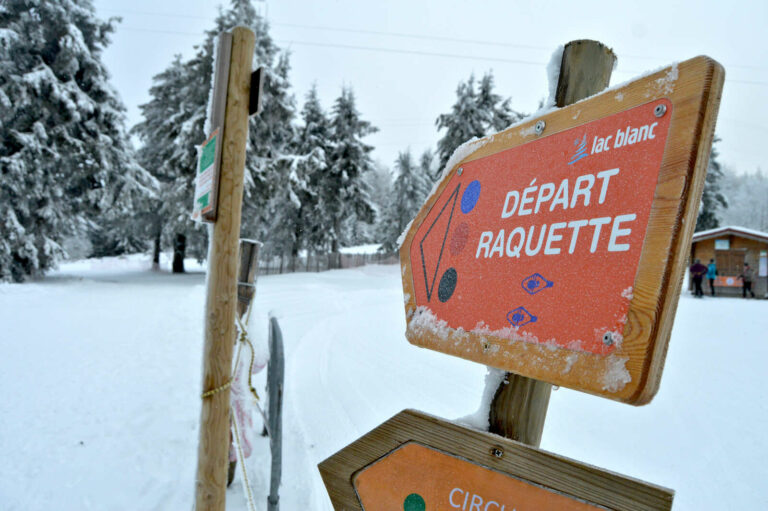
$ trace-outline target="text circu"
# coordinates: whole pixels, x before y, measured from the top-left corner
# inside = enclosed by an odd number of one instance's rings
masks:
[[[449,499],[450,507],[464,511],[516,511],[513,509],[508,509],[505,504],[501,504],[492,500],[485,499],[481,496],[459,488],[453,488],[449,495]]]
[[[591,253],[601,250],[609,252],[629,251],[629,243],[621,241],[631,233],[630,223],[636,220],[636,213],[626,213],[614,217],[604,216],[530,226],[527,230],[519,226],[506,230],[481,232],[475,258],[535,256],[541,252],[545,255],[555,255],[565,251],[569,254],[588,248]],[[567,177],[558,183],[544,183],[538,186],[535,179],[521,192],[513,189],[507,193],[501,212],[502,219],[535,215],[546,208],[551,212],[561,209],[565,211],[588,206],[592,203],[603,204],[609,192],[612,177],[619,175],[619,167],[595,173],[578,176],[572,184]],[[609,233],[607,244],[600,245],[601,233],[604,227]],[[585,241],[579,244],[580,234]]]

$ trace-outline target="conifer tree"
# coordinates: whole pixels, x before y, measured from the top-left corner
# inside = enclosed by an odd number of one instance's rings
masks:
[[[354,94],[350,88],[344,88],[334,104],[332,122],[332,139],[334,144],[331,150],[328,169],[323,178],[320,188],[322,207],[329,222],[327,227],[332,253],[338,253],[341,243],[344,239],[345,234],[342,228],[345,219],[354,218],[359,221],[371,224],[374,220],[374,211],[363,175],[374,167],[370,155],[374,148],[362,142],[362,138],[377,131],[368,121],[363,120],[356,108]]]
[[[278,175],[277,188],[271,207],[273,219],[270,225],[270,239],[275,240],[276,250],[295,258],[301,249],[316,251],[323,248],[326,238],[323,228],[325,218],[319,204],[318,184],[327,168],[327,156],[331,147],[330,137],[330,122],[320,104],[315,85],[308,92],[301,115],[303,123],[296,131],[296,136],[291,149],[294,154],[282,157],[282,161],[288,164],[284,172]]]
[[[696,231],[711,229],[719,227],[720,210],[728,208],[727,200],[721,192],[721,181],[723,177],[723,172],[718,158],[719,154],[715,146],[719,140],[716,136],[711,150],[709,163],[705,182],[701,200],[701,204],[695,228]]]
[[[492,74],[488,73],[481,80],[476,91],[474,74],[465,82],[460,82],[456,89],[457,98],[449,113],[439,115],[436,121],[438,130],[446,129],[445,133],[438,142],[438,150],[439,168],[436,173],[440,174],[457,147],[474,138],[480,138],[494,132],[502,130],[514,122],[522,118],[521,114],[511,109],[509,99],[502,101],[501,96],[493,92],[494,83]]]
[[[26,276],[40,274],[51,268],[63,254],[60,243],[67,236],[81,236],[103,223],[116,228],[119,217],[131,215],[133,206],[153,194],[154,180],[138,166],[124,130],[124,108],[108,81],[108,73],[101,60],[103,49],[108,45],[114,22],[97,20],[90,0],[8,0],[0,5],[0,219],[0,280],[23,280]],[[131,241],[101,230],[117,246]]]
[[[728,208],[721,212],[720,220],[723,224],[746,227],[768,233],[768,176],[758,168],[754,172],[738,173],[733,169],[723,166],[722,192],[728,203]]]
[[[273,215],[269,214],[267,206],[285,183],[285,178],[289,174],[294,154],[294,144],[296,135],[294,125],[296,114],[295,100],[290,91],[289,73],[290,67],[288,54],[278,54],[266,30],[266,24],[263,24],[257,37],[257,45],[261,45],[261,51],[257,51],[257,65],[265,66],[266,74],[264,88],[263,111],[251,119],[249,133],[249,145],[246,164],[247,171],[243,209],[243,219],[242,232],[245,237],[269,240],[274,239],[271,232],[267,236]]]
[[[438,130],[445,130],[445,133],[438,142],[439,167],[442,169],[448,161],[454,150],[466,141],[484,136],[487,129],[487,116],[480,110],[478,98],[475,89],[475,78],[472,74],[468,81],[459,83],[456,90],[457,98],[449,113],[439,115],[436,122]]]
[[[434,160],[434,153],[427,148],[422,154],[419,161],[419,169],[422,174],[427,177],[430,181],[434,182],[439,179],[441,170],[436,167]]]
[[[144,144],[141,153],[143,165],[163,183],[162,201],[155,224],[157,228],[154,236],[161,231],[165,246],[174,242],[174,271],[182,271],[186,245],[190,236],[191,245],[199,259],[204,256],[206,243],[205,230],[190,220],[198,146],[206,139],[205,124],[213,70],[215,40],[218,34],[239,25],[246,25],[256,33],[254,66],[265,66],[266,74],[261,114],[251,119],[247,149],[242,231],[246,237],[257,238],[263,237],[269,201],[274,193],[281,159],[293,137],[292,122],[294,116],[293,99],[288,93],[289,85],[288,79],[289,63],[287,55],[281,54],[271,38],[267,22],[256,12],[250,0],[232,0],[227,11],[221,11],[194,57],[184,63],[178,56],[164,72],[155,77],[155,84],[150,91],[152,99],[141,107],[145,120],[134,128]]]
[[[502,131],[515,122],[523,118],[523,115],[513,110],[510,105],[511,101],[509,98],[504,99],[493,91],[494,85],[494,80],[492,72],[489,72],[484,75],[479,84],[478,89],[478,107],[487,116],[486,120],[487,130],[486,135],[495,132]]]
[[[393,188],[392,199],[384,215],[382,245],[381,250],[389,254],[398,250],[397,240],[408,224],[418,213],[431,187],[431,182],[428,175],[423,172],[423,168],[416,166],[409,150],[400,153],[395,164],[396,177]]]

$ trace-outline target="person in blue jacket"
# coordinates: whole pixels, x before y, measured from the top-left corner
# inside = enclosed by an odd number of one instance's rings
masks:
[[[710,261],[707,267],[707,280],[708,278],[711,294],[714,298],[715,294],[714,284],[717,274],[717,270],[716,265],[714,259],[710,259]]]

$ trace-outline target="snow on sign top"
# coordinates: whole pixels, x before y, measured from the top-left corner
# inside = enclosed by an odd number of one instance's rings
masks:
[[[409,229],[401,250],[409,339],[412,343],[534,378],[635,404],[649,401],[657,389],[701,193],[724,74],[720,65],[706,57],[698,57],[557,111],[495,135],[447,172]],[[532,128],[539,120],[546,124],[540,135]]]

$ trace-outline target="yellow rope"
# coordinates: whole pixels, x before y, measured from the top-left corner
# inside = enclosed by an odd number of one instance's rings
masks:
[[[239,316],[236,316],[236,320],[238,324],[240,332],[239,338],[240,342],[247,343],[250,348],[251,356],[248,373],[248,386],[252,394],[257,401],[261,400],[252,384],[252,370],[255,357],[255,350],[250,340],[247,335],[247,332]],[[203,399],[210,397],[231,387],[234,378],[232,376],[227,382],[213,389],[202,393],[201,398]],[[251,306],[249,306],[247,311],[246,320],[246,325],[249,320],[251,311]],[[239,359],[239,349],[237,358]],[[234,367],[237,368],[237,362]]]
[[[206,399],[204,398],[210,397],[231,387],[233,381],[232,379],[220,386],[208,391],[202,393],[201,398]]]
[[[252,343],[248,337],[246,329],[239,317],[236,317],[240,331],[240,335],[239,338],[240,342],[246,343],[250,349],[250,362],[248,368],[248,387],[251,393],[256,400],[260,402],[260,398],[256,390],[252,384],[252,377],[253,365],[255,358],[255,349]],[[249,307],[246,319],[246,323],[249,318],[251,308]]]
[[[235,411],[230,406],[230,411],[235,434],[234,436],[239,458],[241,462],[240,466],[243,476],[244,482],[246,487],[249,506],[249,510],[256,511],[256,507],[254,501],[250,484],[245,464],[245,457],[242,449]]]

